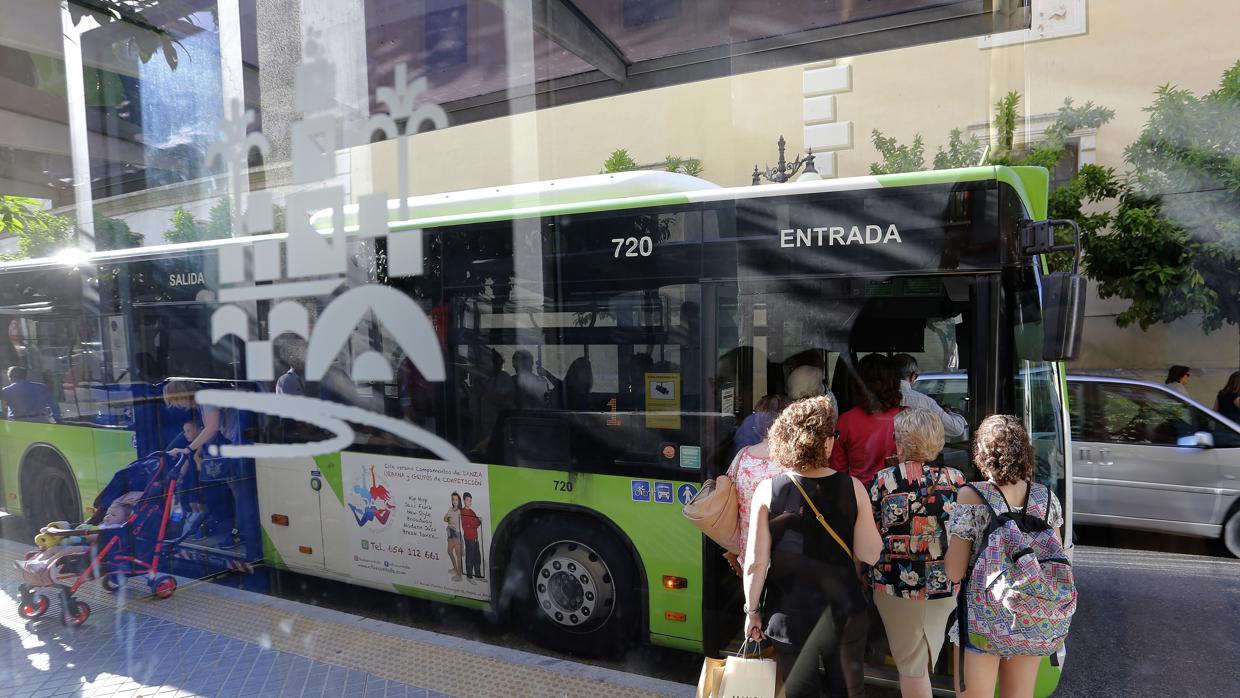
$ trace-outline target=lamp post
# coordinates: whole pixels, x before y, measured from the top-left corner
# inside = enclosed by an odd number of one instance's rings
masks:
[[[785,155],[786,142],[782,134],[777,141],[779,156],[777,165],[760,170],[756,164],[752,176],[752,185],[759,185],[763,178],[772,183],[784,183],[795,179],[822,179],[815,167],[814,156],[808,148],[804,157],[798,156],[793,162],[787,162]],[[801,176],[797,178],[797,173],[801,171]]]

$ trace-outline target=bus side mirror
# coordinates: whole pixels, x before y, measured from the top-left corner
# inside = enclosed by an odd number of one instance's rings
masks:
[[[1042,280],[1044,305],[1043,312],[1043,358],[1047,361],[1068,361],[1076,359],[1080,350],[1085,307],[1086,279],[1077,272],[1055,272],[1044,276]]]

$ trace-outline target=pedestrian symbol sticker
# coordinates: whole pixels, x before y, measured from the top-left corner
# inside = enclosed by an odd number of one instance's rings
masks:
[[[643,480],[631,480],[631,495],[633,501],[650,502],[650,482]]]
[[[673,502],[673,483],[669,482],[656,482],[654,492],[654,501],[658,503],[665,503],[669,504]]]
[[[699,491],[692,484],[682,484],[677,491],[677,495],[679,502],[683,505],[687,505]]]

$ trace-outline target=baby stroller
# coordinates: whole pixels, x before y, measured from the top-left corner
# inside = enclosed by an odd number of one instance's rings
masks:
[[[134,502],[132,513],[122,525],[83,531],[76,529],[48,529],[47,533],[54,535],[79,535],[84,533],[96,537],[90,545],[72,546],[56,546],[28,553],[25,560],[13,563],[22,572],[23,582],[19,588],[19,616],[31,620],[42,617],[50,607],[49,593],[35,592],[36,588],[53,589],[61,596],[61,620],[67,626],[79,626],[89,618],[90,608],[86,603],[75,598],[74,594],[89,580],[99,578],[104,589],[110,592],[117,592],[130,576],[146,575],[149,588],[155,597],[162,599],[171,597],[177,588],[176,578],[158,572],[159,560],[173,502],[177,477],[186,455],[169,465],[165,454],[160,452],[135,461],[116,474],[97,501],[118,497],[145,481],[140,497]]]

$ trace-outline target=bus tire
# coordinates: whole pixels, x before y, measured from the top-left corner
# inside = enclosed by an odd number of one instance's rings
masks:
[[[632,644],[641,613],[635,572],[637,565],[623,544],[601,524],[584,517],[546,515],[535,519],[516,537],[503,584],[512,594],[511,607],[531,641],[557,651],[584,656],[616,656]]]
[[[29,524],[36,528],[52,521],[80,522],[82,515],[82,508],[75,480],[67,464],[59,453],[47,448],[40,448],[27,455],[22,470],[21,485],[24,501],[23,509]]]

